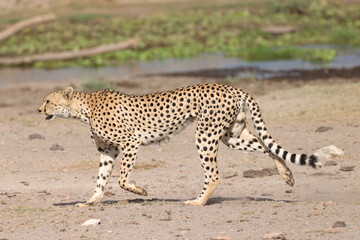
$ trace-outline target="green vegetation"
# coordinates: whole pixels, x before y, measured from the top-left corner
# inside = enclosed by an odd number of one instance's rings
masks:
[[[81,85],[82,90],[87,92],[92,91],[98,91],[104,89],[116,89],[116,86],[108,82],[103,79],[95,78],[90,78],[92,79],[87,79],[82,81],[82,87]]]
[[[108,65],[113,65],[132,60],[145,60],[193,57],[201,53],[212,53],[223,52],[228,56],[235,56],[251,61],[255,61],[299,58],[313,62],[325,64],[335,58],[337,52],[332,49],[312,49],[297,48],[298,45],[311,44],[334,44],[360,46],[360,5],[342,5],[327,1],[293,0],[272,1],[267,4],[246,6],[239,4],[225,5],[221,7],[210,6],[202,8],[198,7],[179,12],[141,18],[126,18],[116,15],[92,14],[84,14],[73,16],[60,16],[56,22],[25,29],[0,45],[0,56],[20,56],[69,50],[76,50],[125,40],[136,36],[140,38],[141,42],[137,48],[114,52],[87,58],[69,61],[43,62],[34,63],[35,67],[53,68],[75,66],[83,66],[88,67]],[[293,25],[299,29],[292,33],[276,34],[264,33],[261,28],[269,25]]]

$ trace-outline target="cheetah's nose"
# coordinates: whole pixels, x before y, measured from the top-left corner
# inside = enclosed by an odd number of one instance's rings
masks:
[[[39,112],[41,113],[41,110],[39,108],[38,111]]]

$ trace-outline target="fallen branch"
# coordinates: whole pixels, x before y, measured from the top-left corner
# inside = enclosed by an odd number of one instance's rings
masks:
[[[29,26],[41,24],[47,22],[52,21],[56,19],[56,15],[52,14],[46,14],[48,15],[43,15],[34,17],[29,19],[18,22],[12,25],[0,33],[0,41],[2,41],[10,37],[22,29]]]
[[[76,51],[67,51],[54,53],[36,54],[38,55],[7,58],[0,58],[0,65],[14,65],[29,64],[33,63],[37,61],[46,61],[67,60],[74,59],[83,57],[87,57],[114,51],[116,51],[132,47],[136,47],[139,41],[139,38],[133,38],[126,41],[112,44],[102,45],[91,48],[84,49]]]

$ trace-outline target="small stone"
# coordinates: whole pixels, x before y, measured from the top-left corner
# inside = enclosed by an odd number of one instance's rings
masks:
[[[344,154],[344,152],[340,149],[333,145],[331,145],[320,149],[315,152],[315,155],[319,157],[320,158],[325,158],[329,159],[333,158],[342,157]]]
[[[334,128],[330,127],[321,126],[314,131],[316,132],[323,132],[328,131],[333,129]]]
[[[230,239],[230,236],[226,235],[227,236],[219,236],[214,239],[218,240],[226,240]]]
[[[64,229],[60,229],[60,232],[65,232],[65,229],[63,228]]]
[[[56,151],[60,150],[60,151],[64,150],[64,148],[58,144],[53,144],[50,148],[51,151]]]
[[[333,205],[333,203],[331,200],[327,202],[324,204],[329,206]]]
[[[325,176],[334,176],[335,174],[334,173],[324,172],[318,172],[310,174],[310,176],[316,176],[314,177]]]
[[[337,162],[335,161],[329,161],[325,163],[324,166],[336,166],[337,164]]]
[[[346,227],[346,225],[344,221],[336,221],[334,225],[331,227],[335,228]]]
[[[101,219],[90,219],[86,221],[81,225],[84,226],[91,226],[100,225],[101,223]]]
[[[143,217],[152,218],[152,215],[144,213],[142,215]]]
[[[45,190],[41,190],[43,191],[39,191],[36,193],[47,195],[51,195],[51,193]]]
[[[105,198],[106,197],[110,197],[115,195],[115,194],[109,191],[108,191],[104,193]]]
[[[286,238],[283,233],[278,233],[274,232],[274,233],[267,234],[263,236],[263,239],[280,240],[286,240]]]
[[[225,173],[222,178],[225,179],[230,179],[230,178],[238,176],[238,173],[236,172],[232,172],[234,173]]]
[[[29,186],[29,183],[25,181],[21,181],[23,182],[19,182],[25,186]]]
[[[290,193],[294,192],[290,189],[289,189],[284,192],[286,193]]]
[[[262,196],[266,196],[264,197],[271,196],[273,195],[269,193],[265,193],[265,192],[260,195]]]
[[[340,169],[340,171],[354,171],[355,166],[342,166]]]
[[[252,170],[252,169],[244,171],[243,173],[243,177],[248,178],[255,178],[260,177],[271,176],[279,173],[278,172],[274,167],[274,169],[266,168],[265,168],[261,170]]]
[[[15,197],[16,195],[16,193],[8,193],[7,196],[9,198]]]
[[[45,139],[45,137],[39,134],[30,134],[28,137],[29,140],[38,139]]]

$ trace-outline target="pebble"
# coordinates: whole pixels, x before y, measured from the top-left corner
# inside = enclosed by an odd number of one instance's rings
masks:
[[[86,221],[81,225],[84,226],[91,226],[100,225],[101,223],[101,219],[90,219]]]
[[[325,205],[329,205],[329,206],[333,205],[333,202],[331,200],[327,202],[326,201]]]
[[[230,179],[230,178],[238,176],[238,173],[236,172],[232,172],[234,173],[225,173],[222,178],[225,179]]]
[[[56,151],[60,150],[60,151],[64,150],[64,148],[58,144],[53,144],[50,148],[51,151]]]
[[[16,193],[8,193],[7,196],[9,198],[15,197],[16,195]]]
[[[23,182],[19,182],[25,186],[29,186],[29,183],[25,181],[21,181]]]
[[[37,134],[30,134],[28,137],[29,140],[38,139],[45,139],[45,137],[41,135],[36,133]]]
[[[340,171],[354,171],[355,166],[342,166],[340,169]]]
[[[284,234],[283,233],[279,233],[273,232],[275,233],[270,233],[263,236],[263,239],[280,240],[286,240],[286,238]]]
[[[329,146],[318,149],[314,154],[320,158],[325,158],[329,159],[338,157],[342,157],[344,154],[343,150],[340,149],[333,145],[329,145]]]
[[[261,177],[270,176],[278,174],[278,171],[274,168],[275,169],[265,168],[261,170],[252,170],[252,169],[244,171],[243,173],[243,177],[248,178],[254,178]]]
[[[261,196],[266,196],[264,197],[268,196],[272,196],[272,194],[264,192],[264,193],[261,194]]]
[[[115,195],[115,194],[109,191],[108,191],[104,193],[105,198],[106,197],[110,197]]]
[[[337,162],[335,161],[328,161],[323,165],[326,166],[336,166],[337,164]]]
[[[321,126],[319,127],[314,131],[317,132],[323,132],[328,131],[333,129],[334,128],[330,127]]]
[[[346,227],[346,225],[344,221],[336,221],[334,225],[331,227],[335,228]]]

